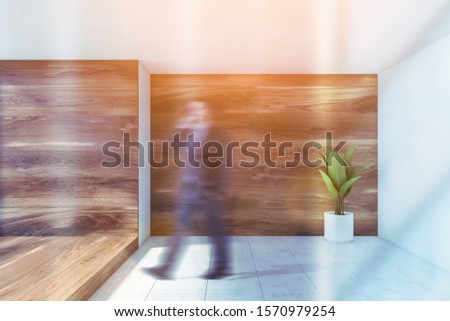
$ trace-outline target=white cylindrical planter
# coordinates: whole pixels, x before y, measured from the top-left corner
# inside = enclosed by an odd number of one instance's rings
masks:
[[[342,215],[335,215],[334,211],[324,212],[324,235],[325,239],[329,241],[340,242],[349,242],[353,240],[354,232],[354,215],[350,212],[346,212]]]

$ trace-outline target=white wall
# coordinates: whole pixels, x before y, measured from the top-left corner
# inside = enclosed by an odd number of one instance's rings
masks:
[[[450,0],[266,0],[46,0],[0,0],[0,59],[138,59],[153,73],[376,73],[442,37],[450,31]]]
[[[437,42],[384,71],[379,74],[379,236],[445,269],[450,271],[450,34]]]
[[[148,160],[148,152],[144,153],[145,166],[139,168],[139,220],[138,218],[139,230],[138,237],[139,247],[150,235],[150,168]],[[145,151],[147,151],[147,145],[150,140],[150,74],[146,68],[139,62],[139,142],[145,147]]]

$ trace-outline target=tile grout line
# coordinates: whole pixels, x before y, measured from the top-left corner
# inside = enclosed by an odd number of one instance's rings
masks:
[[[283,237],[280,237],[282,241],[282,242],[286,247],[291,254],[295,261],[299,266],[302,271],[313,286],[316,290],[322,299],[322,300],[326,300],[325,299],[321,292],[317,287],[313,281],[311,279],[307,273],[306,273],[301,264],[293,254],[291,250],[287,244],[284,241]]]
[[[362,278],[361,279],[360,275],[351,268],[345,264],[345,261],[343,261],[336,255],[332,252],[332,254],[337,260],[339,262],[342,264],[353,274],[365,285],[375,294],[376,294],[379,300],[385,300],[383,297],[382,293],[381,293],[376,289],[374,288]],[[411,281],[412,281],[412,284],[417,285],[421,288],[420,284],[406,274],[396,268],[396,266],[388,262],[386,262],[386,266],[387,266],[394,269],[394,270],[398,272]],[[376,237],[377,241],[380,239]]]
[[[353,268],[350,267],[336,255],[332,252],[332,254],[337,260],[339,262],[342,264],[353,274],[365,285],[378,297],[378,300],[385,300],[383,297],[382,293],[380,293],[380,291],[373,287],[362,278],[360,276],[357,272],[355,272]],[[396,269],[396,266],[388,262],[386,262],[386,266],[387,266],[394,269],[401,274],[411,281],[412,281],[412,285],[413,284],[420,286],[414,279],[405,274],[401,271]],[[380,239],[376,237],[377,241]]]
[[[144,300],[145,302],[149,296],[150,296],[151,292],[159,279],[157,278],[156,278],[153,283]],[[153,247],[149,247],[151,248],[147,249],[147,252],[143,253],[140,257],[139,261],[143,259],[145,255],[147,255],[150,250]],[[147,240],[144,244],[148,242],[150,243],[150,240]],[[166,238],[163,240],[166,241]]]
[[[406,250],[390,242],[379,237],[376,237],[377,241],[377,242],[381,241],[388,244],[391,247],[395,248],[399,251],[409,256],[411,256],[420,261],[422,262],[420,263],[428,264],[434,268],[440,269],[440,270],[445,272],[445,270],[443,270],[439,267],[434,265],[433,263],[429,262]],[[388,261],[387,260],[386,265],[394,269],[408,279],[412,281],[412,284],[417,286],[423,289],[423,291],[428,292],[431,294],[435,293],[431,291],[430,290],[423,286],[423,284],[417,281],[417,280],[400,269],[394,264]]]
[[[144,297],[144,301],[146,301],[150,294],[157,281],[157,279],[155,279],[152,285],[145,298]]]
[[[263,297],[263,300],[266,301],[263,289],[262,288],[262,287],[259,275],[258,270],[256,266],[256,263],[253,255],[253,251],[252,251],[250,243],[249,236],[246,237],[247,241],[248,247],[249,248],[253,263],[254,263],[255,272],[257,276],[259,285],[260,287],[261,293]]]
[[[343,260],[329,247],[327,247],[327,251],[341,264],[358,279],[369,289],[377,296],[376,300],[384,300],[382,294],[374,288],[362,278],[361,278],[359,274],[354,271],[351,267],[347,265],[345,260]],[[352,242],[354,244],[356,238],[356,236]],[[375,300],[370,300],[373,301]]]
[[[144,300],[145,302],[149,296],[155,285],[158,280],[157,278],[156,278],[153,283]],[[143,253],[142,256],[140,258],[141,261],[143,259],[145,255],[150,251],[151,247],[148,250],[147,248],[147,252],[146,251],[144,255]],[[146,240],[148,241],[144,243],[144,244],[148,242],[150,243],[150,240]]]
[[[344,265],[346,269],[352,273],[354,275],[368,288],[376,295],[378,300],[383,300],[383,298],[381,294],[363,279],[351,268],[345,263],[345,260],[343,261],[340,259],[338,255],[337,255],[332,251],[328,248],[328,252],[340,263]]]
[[[209,273],[211,269],[212,262],[213,256],[212,258],[212,253],[213,249],[211,244],[210,249],[210,260],[208,269],[208,273]],[[207,292],[209,280],[207,279],[206,278],[206,283],[204,296],[203,301],[206,301]]]

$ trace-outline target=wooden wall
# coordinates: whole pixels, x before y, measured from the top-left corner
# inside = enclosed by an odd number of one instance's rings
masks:
[[[155,157],[158,161],[161,156],[160,144],[161,140],[170,140],[175,120],[184,113],[184,104],[191,100],[204,100],[210,104],[216,125],[225,129],[232,140],[261,142],[265,133],[271,132],[273,141],[294,141],[296,149],[292,149],[284,159],[292,159],[292,152],[298,151],[306,141],[317,141],[325,145],[325,132],[332,131],[335,143],[340,140],[348,141],[346,146],[355,145],[358,149],[354,157],[355,165],[377,160],[377,75],[151,75],[151,137],[155,144]],[[303,165],[296,168],[285,169],[280,161],[274,169],[262,164],[255,168],[241,168],[234,166],[231,176],[231,183],[226,212],[226,223],[231,235],[323,235],[323,211],[334,210],[334,205],[316,168],[309,168]],[[152,168],[151,177],[152,235],[165,235],[170,233],[173,227],[173,213],[179,194],[179,171],[172,164],[167,168]],[[357,182],[351,194],[346,200],[346,209],[355,212],[355,235],[377,235],[377,170],[373,169]],[[195,220],[194,234],[206,234],[201,230],[202,220],[199,215]],[[234,157],[235,165],[244,157]],[[311,154],[313,160],[318,154]],[[274,158],[281,161],[281,155]]]
[[[121,142],[123,133],[128,131],[134,141],[138,139],[138,61],[0,61],[0,125],[0,182],[0,236],[75,236],[102,231],[116,233],[137,233],[138,205],[138,172],[136,164],[136,153],[132,153],[133,161],[131,168],[104,168],[99,165],[105,158],[102,154],[102,144],[112,140]]]

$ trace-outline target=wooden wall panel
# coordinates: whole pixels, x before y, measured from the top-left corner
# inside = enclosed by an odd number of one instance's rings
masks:
[[[296,149],[291,149],[285,160],[292,159],[292,151],[298,151],[306,141],[316,141],[325,144],[325,131],[332,131],[335,142],[345,140],[358,148],[354,161],[355,165],[377,160],[377,75],[151,75],[151,137],[155,144],[155,157],[158,161],[161,156],[160,144],[161,140],[170,140],[176,119],[184,113],[184,105],[191,100],[204,100],[210,104],[216,125],[226,130],[232,140],[261,142],[265,133],[271,132],[273,141],[294,141]],[[334,205],[316,168],[301,167],[285,169],[279,161],[277,168],[269,168],[263,164],[255,168],[240,168],[236,166],[232,170],[230,192],[226,213],[227,226],[231,235],[323,235],[323,211],[334,209]],[[165,235],[170,233],[173,226],[173,213],[179,194],[179,171],[171,163],[171,167],[160,169],[152,167],[151,176],[152,235]],[[346,209],[355,212],[355,235],[377,235],[377,170],[373,169],[357,182],[352,193],[346,200]],[[196,228],[192,234],[205,234],[201,230],[202,220],[200,216],[194,219]],[[244,158],[239,156],[234,158],[235,164]]]
[[[0,61],[1,108],[0,113],[0,165],[1,188],[0,193],[0,236],[46,236],[65,235],[77,236],[96,231],[110,231],[137,234],[138,176],[135,151],[132,155],[132,168],[104,168],[100,166],[102,160],[107,158],[102,155],[102,144],[112,140],[122,142],[123,132],[130,132],[132,140],[138,140],[138,61]]]

